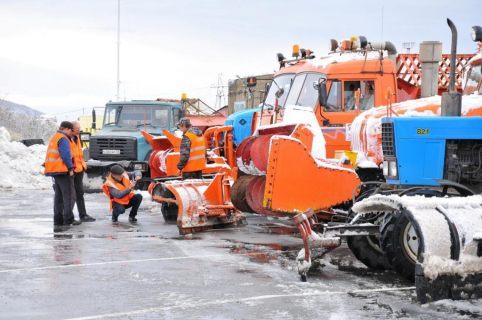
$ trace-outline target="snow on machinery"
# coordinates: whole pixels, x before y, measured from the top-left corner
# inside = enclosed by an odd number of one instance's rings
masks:
[[[374,190],[360,196],[363,200],[354,204],[348,223],[324,223],[321,234],[314,232],[312,227],[320,227],[314,224],[312,211],[296,216],[295,220],[313,245],[317,244],[333,246],[333,242],[346,238],[354,254],[369,267],[382,268],[391,267],[401,275],[416,282],[417,296],[420,302],[449,298],[457,299],[482,297],[482,197],[480,193],[482,186],[482,117],[461,117],[463,97],[455,89],[454,66],[448,92],[443,94],[442,103],[442,117],[386,117],[382,119],[382,146],[385,164],[383,172],[387,181]],[[309,267],[310,261],[306,256],[307,248],[299,254],[299,268],[302,273]],[[456,30],[452,22],[447,20],[453,32],[452,57],[455,58]],[[473,40],[481,41],[482,34],[478,28]],[[356,246],[350,245],[350,238]]]

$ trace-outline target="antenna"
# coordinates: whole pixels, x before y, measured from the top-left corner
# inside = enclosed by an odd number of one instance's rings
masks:
[[[117,18],[117,80],[116,84],[117,88],[116,93],[116,100],[120,102],[120,0],[118,0],[117,13],[118,13]]]
[[[384,31],[384,7],[382,4],[381,11],[381,40],[383,43],[384,33],[383,35]]]

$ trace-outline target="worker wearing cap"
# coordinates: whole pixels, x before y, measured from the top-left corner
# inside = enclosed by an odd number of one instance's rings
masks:
[[[202,179],[202,171],[206,166],[206,143],[201,131],[198,128],[192,127],[190,120],[187,118],[181,118],[177,125],[178,129],[183,132],[180,148],[180,159],[177,165],[178,171],[179,169],[178,175],[182,175],[183,179]]]
[[[107,176],[106,181],[102,187],[103,191],[109,199],[112,212],[112,222],[117,224],[119,215],[124,213],[127,208],[132,208],[129,215],[129,222],[133,223],[137,222],[136,215],[137,215],[137,211],[142,201],[142,194],[136,194],[132,191],[137,181],[142,178],[142,174],[138,171],[128,173],[119,165],[113,165],[110,170],[110,174]]]
[[[72,122],[64,121],[60,125],[59,130],[54,134],[49,143],[44,164],[44,175],[53,177],[54,183],[54,231],[62,231],[68,229],[70,225],[76,225],[82,223],[74,219],[73,211],[74,197],[74,188],[73,184],[74,168],[70,146],[70,136],[73,130]]]

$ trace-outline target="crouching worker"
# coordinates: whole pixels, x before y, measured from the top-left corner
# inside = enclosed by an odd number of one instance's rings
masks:
[[[113,165],[110,170],[110,174],[107,176],[106,181],[102,187],[103,191],[110,200],[110,207],[112,211],[112,222],[117,224],[119,215],[124,213],[127,208],[132,208],[129,215],[129,222],[133,223],[137,222],[136,215],[137,215],[137,211],[142,201],[142,194],[136,194],[132,191],[137,181],[143,176],[139,171],[128,173],[119,165]]]

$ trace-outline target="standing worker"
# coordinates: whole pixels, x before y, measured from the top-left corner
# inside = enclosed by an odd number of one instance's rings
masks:
[[[136,215],[137,215],[137,211],[142,201],[142,194],[136,194],[132,191],[137,181],[143,177],[139,170],[128,174],[121,166],[116,164],[111,167],[110,172],[106,179],[106,181],[102,187],[103,191],[110,200],[110,207],[112,211],[112,222],[117,224],[119,215],[124,213],[126,209],[132,207],[129,216],[129,222],[133,223],[137,222]]]
[[[87,167],[83,157],[83,153],[82,146],[80,138],[80,124],[77,120],[72,122],[73,127],[73,131],[71,145],[71,149],[74,167],[74,179],[75,197],[75,201],[77,205],[77,209],[79,213],[79,219],[83,222],[91,222],[97,220],[86,213],[84,196],[83,181],[84,172],[86,171]]]
[[[181,118],[177,125],[178,129],[182,131],[183,133],[180,149],[180,159],[177,165],[178,170],[178,175],[182,175],[183,179],[202,179],[202,170],[206,168],[206,143],[201,131],[198,128],[192,127],[190,120],[187,118]]]
[[[74,188],[73,184],[74,168],[70,144],[70,136],[73,130],[73,126],[71,122],[63,121],[60,125],[59,129],[51,139],[48,146],[44,165],[45,167],[44,174],[53,177],[54,183],[54,232],[66,230],[72,225],[77,225],[82,222],[74,219],[73,211],[74,197]]]

